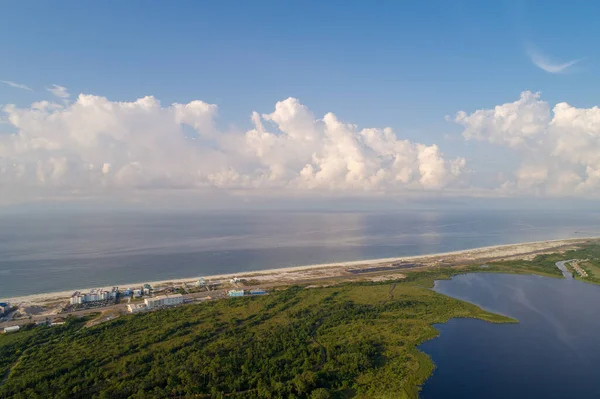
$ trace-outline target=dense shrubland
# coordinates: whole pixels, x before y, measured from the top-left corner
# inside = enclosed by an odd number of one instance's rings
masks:
[[[85,328],[83,320],[70,320],[61,327],[37,327],[0,337],[0,376],[10,371],[0,388],[0,397],[23,398],[161,398],[165,397],[232,398],[337,398],[345,397],[382,398],[414,398],[433,366],[430,360],[415,348],[419,343],[436,335],[436,330],[430,325],[456,317],[478,317],[492,321],[506,321],[470,304],[446,297],[408,281],[395,284],[346,284],[332,287],[307,289],[296,286],[262,297],[232,299],[122,317],[92,328]]]

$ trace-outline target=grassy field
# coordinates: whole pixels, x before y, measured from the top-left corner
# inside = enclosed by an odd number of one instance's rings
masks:
[[[600,263],[596,260],[590,260],[592,261],[587,261],[579,263],[579,266],[583,268],[588,274],[589,278],[600,281]]]
[[[490,322],[517,322],[511,319],[487,312],[474,305],[438,294],[430,289],[436,279],[446,279],[460,273],[483,272],[534,274],[562,278],[555,261],[575,258],[590,259],[590,269],[598,266],[599,246],[590,246],[569,253],[539,256],[531,261],[509,261],[452,268],[444,267],[408,273],[406,279],[379,283],[344,283],[321,288],[288,287],[266,296],[228,299],[121,317],[89,328],[84,327],[89,319],[69,319],[65,325],[54,327],[26,327],[24,331],[0,336],[0,378],[0,398],[284,398],[417,398],[420,388],[435,367],[428,356],[416,350],[419,344],[438,335],[433,325],[456,317],[475,318]]]

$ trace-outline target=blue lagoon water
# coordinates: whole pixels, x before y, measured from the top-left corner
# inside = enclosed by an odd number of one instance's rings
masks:
[[[0,215],[0,298],[113,284],[199,276],[311,264],[415,255],[472,248],[483,246],[541,240],[600,235],[600,213],[461,211],[442,212],[412,211],[385,213],[293,213],[263,211],[241,213],[90,213],[11,215]]]
[[[562,399],[567,398],[600,398],[600,381],[597,377],[600,369],[600,346],[598,338],[600,329],[600,286],[574,281],[535,276],[521,276],[478,273],[458,276],[449,281],[437,281],[435,291],[474,303],[486,309],[518,318],[519,324],[496,324],[470,319],[455,319],[437,326],[441,336],[421,345],[420,349],[431,356],[437,368],[424,386],[420,397],[424,399],[527,398]]]

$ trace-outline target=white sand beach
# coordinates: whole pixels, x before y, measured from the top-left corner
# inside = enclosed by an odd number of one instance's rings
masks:
[[[564,250],[589,241],[600,239],[596,237],[586,237],[583,238],[541,241],[524,243],[489,246],[457,251],[402,257],[362,260],[321,264],[305,265],[281,268],[206,276],[199,276],[191,278],[176,278],[165,280],[122,283],[115,282],[112,286],[117,286],[122,288],[131,287],[138,287],[144,284],[149,284],[154,287],[164,285],[177,285],[193,283],[200,277],[212,282],[226,281],[234,277],[267,282],[291,282],[312,277],[332,277],[344,275],[353,268],[362,267],[379,267],[398,262],[420,263],[424,267],[443,264],[454,265],[482,260],[517,259],[529,259],[539,254]],[[41,305],[68,299],[74,291],[89,291],[92,287],[86,287],[80,289],[30,295],[0,299],[2,301],[21,306]],[[93,287],[94,288],[111,288],[109,287]]]

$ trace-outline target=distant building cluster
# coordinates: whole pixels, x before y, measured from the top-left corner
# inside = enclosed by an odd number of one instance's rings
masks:
[[[88,293],[84,293],[77,291],[72,294],[70,301],[70,305],[80,305],[88,303],[99,302],[103,301],[116,300],[118,296],[139,298],[145,295],[148,296],[152,293],[152,288],[149,284],[145,284],[139,288],[128,288],[125,290],[120,292],[118,287],[113,287],[111,291],[100,289],[93,289]]]
[[[580,266],[579,265],[580,262],[583,262],[583,260],[573,260],[570,264],[577,273],[581,278],[587,278],[588,276],[587,272]]]
[[[123,291],[122,295],[126,297],[133,296],[131,297],[137,298],[141,297],[144,295],[150,295],[152,291],[152,287],[148,284],[144,284],[142,287],[138,288],[127,288],[127,289]]]
[[[99,289],[93,289],[88,293],[82,293],[78,291],[73,293],[70,299],[70,305],[80,305],[86,303],[104,301],[111,300],[115,300],[119,293],[118,287],[113,287],[111,291]]]
[[[84,293],[77,291],[72,294],[70,301],[71,305],[81,305],[91,303],[90,307],[102,306],[106,304],[101,303],[96,305],[94,303],[106,301],[115,300],[120,296],[127,297],[139,297],[147,295],[143,302],[136,302],[127,304],[128,311],[131,313],[137,313],[150,310],[179,305],[184,303],[184,296],[181,294],[169,294],[150,297],[152,290],[151,285],[145,284],[144,286],[136,289],[128,288],[124,291],[120,292],[118,287],[113,287],[112,290],[98,289],[92,289],[88,293]],[[239,297],[259,295],[264,295],[268,292],[257,287],[257,289],[245,290],[241,289],[235,290],[229,290],[227,293],[229,297]],[[45,325],[52,326],[61,325],[65,323],[64,319],[57,319],[52,322],[48,318],[44,321],[38,321],[35,325]],[[0,315],[11,310],[9,303],[0,302]],[[10,326],[4,328],[4,333],[16,332],[20,330],[20,326]],[[206,284],[205,280],[201,279],[197,282],[198,287]],[[197,298],[197,300],[210,300],[211,297]]]
[[[129,312],[133,313],[137,313],[142,311],[154,309],[164,307],[178,305],[183,303],[185,298],[180,294],[172,294],[170,295],[163,295],[144,299],[144,304],[138,303],[128,304],[128,308]]]

